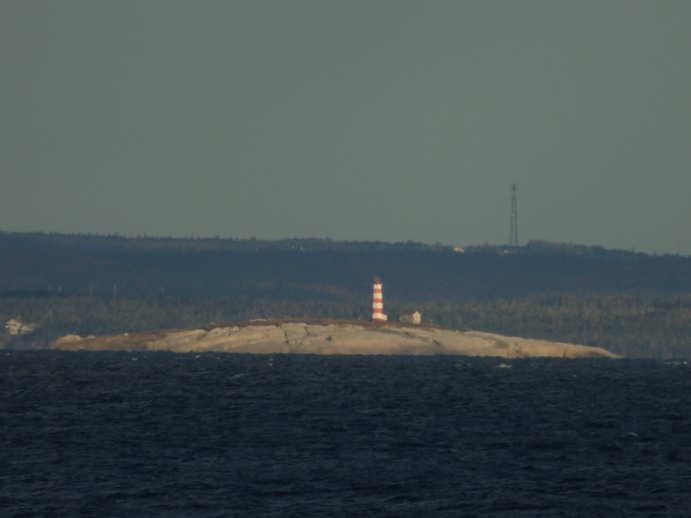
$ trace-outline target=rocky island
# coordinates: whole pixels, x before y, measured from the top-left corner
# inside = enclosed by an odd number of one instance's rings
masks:
[[[313,321],[260,320],[249,322],[195,329],[162,331],[82,338],[75,335],[64,336],[51,345],[51,349],[70,350],[108,350],[198,352],[210,351],[265,354],[282,353],[315,354],[448,355],[487,356],[513,358],[547,356],[573,358],[617,358],[618,356],[602,348],[541,340],[506,336],[486,332],[453,330],[428,326],[342,321]]]

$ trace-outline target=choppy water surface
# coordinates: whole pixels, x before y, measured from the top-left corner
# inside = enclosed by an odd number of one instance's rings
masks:
[[[512,361],[458,357],[333,356],[137,353],[0,352],[0,450],[0,506],[2,516],[125,516],[129,517],[316,516],[623,516],[691,516],[691,366],[684,363],[650,361],[530,359]]]

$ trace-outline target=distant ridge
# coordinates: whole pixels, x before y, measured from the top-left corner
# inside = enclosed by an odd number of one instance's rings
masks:
[[[350,241],[340,241],[327,238],[301,238],[297,237],[272,240],[250,238],[246,239],[211,237],[172,237],[126,236],[118,234],[101,235],[97,234],[73,234],[33,232],[29,233],[11,232],[0,232],[0,239],[7,242],[57,246],[76,246],[90,248],[115,248],[165,251],[170,250],[191,250],[204,251],[213,250],[246,251],[286,250],[290,251],[357,250],[442,250],[450,251],[453,247],[441,245],[430,245],[418,242]]]
[[[88,248],[112,248],[166,251],[171,250],[190,250],[203,251],[216,250],[239,251],[266,251],[270,250],[301,251],[389,251],[394,250],[409,251],[413,250],[454,253],[477,254],[498,255],[517,254],[533,256],[614,257],[625,258],[658,257],[641,252],[569,243],[563,243],[540,240],[530,240],[523,246],[508,247],[504,245],[471,245],[461,248],[456,245],[433,244],[411,241],[400,242],[335,240],[330,238],[298,237],[275,239],[204,237],[128,236],[116,234],[54,233],[36,232],[0,232],[0,243],[13,245],[54,246],[72,246]],[[686,257],[675,254],[670,255],[674,257]]]
[[[2,232],[0,236],[0,293],[31,292],[42,293],[56,289],[61,292],[102,296],[140,296],[163,293],[179,296],[244,296],[292,300],[327,297],[355,297],[365,289],[373,274],[382,275],[387,295],[399,300],[443,300],[461,297],[517,297],[548,292],[605,292],[640,291],[658,293],[691,292],[691,259],[675,256],[656,257],[643,254],[545,242],[530,242],[517,250],[494,246],[466,247],[464,253],[455,252],[453,247],[417,243],[343,242],[326,239],[289,239],[273,241],[205,238],[161,238]]]

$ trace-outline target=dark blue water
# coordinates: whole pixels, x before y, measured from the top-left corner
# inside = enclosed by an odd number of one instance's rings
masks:
[[[456,357],[273,356],[222,354],[19,352],[0,351],[0,515],[4,517],[33,516],[219,517],[228,516],[302,517],[307,516],[471,516],[516,517],[555,516],[614,517],[691,516],[691,365],[652,361],[531,359],[513,361]]]

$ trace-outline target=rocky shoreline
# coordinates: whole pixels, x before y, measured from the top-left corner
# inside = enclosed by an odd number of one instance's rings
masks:
[[[125,334],[116,336],[83,338],[73,335],[63,337],[52,344],[50,348],[61,350],[123,350],[189,352],[228,352],[266,354],[285,353],[308,354],[375,354],[491,356],[509,358],[533,357],[600,358],[618,358],[615,354],[602,348],[535,339],[512,337],[477,331],[461,331],[430,327],[350,322],[312,322],[263,321],[199,329]]]

